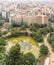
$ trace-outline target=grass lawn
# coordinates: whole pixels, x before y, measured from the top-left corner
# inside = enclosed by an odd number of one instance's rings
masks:
[[[39,54],[40,52],[39,51],[40,49],[37,43],[32,37],[26,36],[21,36],[19,37],[15,37],[11,38],[7,41],[7,45],[10,45],[14,44],[18,42],[19,42],[19,45],[21,41],[22,42],[21,45],[22,46],[21,51],[25,53],[23,54],[29,53],[27,52],[32,52],[38,60]],[[25,40],[25,44],[24,42]],[[8,47],[10,46],[6,46]],[[23,44],[22,45],[22,43],[23,43]],[[26,44],[27,43],[29,44]]]

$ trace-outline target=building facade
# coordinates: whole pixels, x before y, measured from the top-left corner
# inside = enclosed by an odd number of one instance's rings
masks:
[[[22,22],[22,18],[24,23],[25,22],[29,24],[27,25],[33,24],[31,23],[36,23],[41,25],[42,24],[48,24],[48,17],[45,15],[35,15],[37,16],[33,15],[29,16],[23,15],[19,15],[17,16],[13,14],[12,15],[11,17],[10,15],[9,22],[10,23],[14,22],[13,21],[21,23],[19,22]]]

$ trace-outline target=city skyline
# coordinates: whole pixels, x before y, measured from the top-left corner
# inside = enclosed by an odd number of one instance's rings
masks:
[[[29,2],[32,1],[30,2],[39,1],[39,2],[46,1],[54,1],[52,0],[7,0],[11,2],[13,1],[24,2]],[[4,1],[8,1],[6,0],[0,0],[1,2]]]

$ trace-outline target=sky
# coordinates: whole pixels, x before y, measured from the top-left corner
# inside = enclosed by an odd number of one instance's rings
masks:
[[[9,2],[13,1],[24,2],[22,1],[26,2],[30,1],[34,2],[35,1],[41,1],[39,2],[44,1],[54,1],[52,0],[0,0],[1,1],[11,1]]]

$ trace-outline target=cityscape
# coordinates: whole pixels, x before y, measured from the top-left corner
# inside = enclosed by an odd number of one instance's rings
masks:
[[[0,65],[54,65],[54,1],[52,0],[0,0]]]

